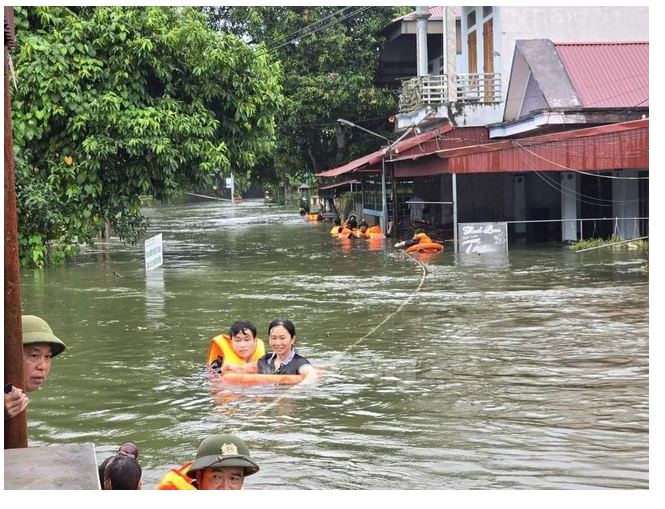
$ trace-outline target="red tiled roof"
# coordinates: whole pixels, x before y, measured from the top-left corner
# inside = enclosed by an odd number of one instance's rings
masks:
[[[615,43],[555,43],[556,49],[584,106],[589,108],[649,106],[649,42],[625,42]]]

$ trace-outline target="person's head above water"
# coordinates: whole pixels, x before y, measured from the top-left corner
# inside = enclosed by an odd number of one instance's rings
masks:
[[[187,472],[188,476],[196,480],[197,488],[201,490],[226,489],[242,489],[245,477],[252,475],[260,470],[258,464],[251,458],[248,447],[242,439],[232,434],[221,434],[211,436],[203,440],[198,449],[195,460]]]

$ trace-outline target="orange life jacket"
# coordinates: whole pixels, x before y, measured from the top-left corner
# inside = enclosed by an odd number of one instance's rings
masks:
[[[414,241],[415,239],[419,239],[419,243],[430,243],[434,242],[432,240],[427,234],[423,233],[418,233],[413,237]]]
[[[231,340],[230,336],[226,334],[222,334],[213,338],[210,345],[207,356],[207,364],[208,366],[219,357],[223,357],[223,364],[229,364],[241,366],[245,364],[244,360],[234,352],[231,346]],[[250,360],[251,363],[256,361],[265,354],[265,347],[263,341],[257,337],[257,346],[255,351]]]
[[[156,490],[196,490],[197,488],[192,484],[194,480],[188,477],[186,473],[193,463],[189,462],[178,468],[174,468],[169,471],[160,482]]]
[[[370,227],[369,227],[367,231],[368,234],[375,233],[383,233],[381,232],[381,228],[379,225],[375,225]]]

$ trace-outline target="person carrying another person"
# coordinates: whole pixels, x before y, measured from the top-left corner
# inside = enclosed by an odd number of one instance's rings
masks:
[[[405,241],[398,242],[393,246],[396,248],[408,248],[414,245],[421,243],[433,243],[432,239],[424,232],[422,230],[418,230],[415,234],[412,239]]]
[[[105,459],[99,467],[98,472],[102,490],[138,490],[142,489],[142,470],[138,460],[138,449],[133,443],[126,443],[121,446],[116,454]]]
[[[248,363],[256,362],[259,358],[265,354],[265,346],[263,341],[257,337],[257,331],[255,326],[249,321],[236,321],[231,326],[228,334],[219,335],[213,338],[209,347],[207,358],[207,365],[214,371],[218,373],[225,371],[233,371],[242,372],[242,366]]]
[[[272,374],[305,375],[301,383],[310,383],[315,382],[318,378],[318,373],[308,360],[297,353],[294,347],[296,340],[296,333],[295,326],[290,320],[282,319],[275,319],[270,324],[268,328],[269,338],[269,342],[272,352],[259,358],[256,365],[256,371],[261,374]]]
[[[11,419],[26,410],[28,403],[28,399],[25,393],[37,390],[46,380],[50,371],[52,358],[63,352],[66,348],[66,344],[53,334],[52,329],[45,320],[33,315],[22,315],[23,370],[23,388],[14,387],[10,384],[5,384],[5,393],[4,406],[5,420]]]
[[[180,467],[170,470],[160,482],[157,488],[159,490],[239,490],[243,488],[245,478],[256,473],[260,470],[258,464],[251,458],[248,447],[243,440],[232,434],[220,434],[211,436],[203,440],[198,448],[195,460]]]

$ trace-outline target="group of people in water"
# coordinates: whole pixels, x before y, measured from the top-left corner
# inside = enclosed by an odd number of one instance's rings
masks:
[[[222,376],[226,373],[277,375],[301,375],[303,384],[313,383],[318,379],[319,373],[306,358],[297,353],[295,349],[296,337],[295,325],[289,320],[279,318],[272,321],[268,327],[268,339],[271,352],[265,353],[265,344],[257,335],[257,328],[250,321],[237,321],[232,324],[227,334],[221,334],[212,338],[207,355],[207,365],[212,374]],[[235,435],[227,433],[208,437],[200,444],[194,461],[188,462],[181,466],[171,469],[159,483],[157,490],[219,490],[242,489],[244,478],[259,471],[259,466],[251,457],[247,446],[244,441]]]
[[[301,375],[303,384],[314,383],[320,374],[306,358],[298,354],[295,349],[296,337],[295,325],[289,320],[280,318],[272,321],[268,328],[268,341],[272,351],[266,354],[264,342],[257,337],[256,327],[249,321],[237,321],[232,324],[227,334],[218,335],[213,338],[209,347],[206,366],[213,374],[236,373],[250,373],[292,375]],[[169,471],[158,485],[158,490],[185,489],[242,489],[245,477],[258,472],[260,468],[251,457],[247,446],[243,440],[232,434],[225,433],[208,437],[200,444],[194,461]],[[29,402],[26,393],[37,390],[46,380],[50,371],[52,359],[67,348],[64,342],[56,336],[46,321],[34,315],[23,315],[22,321],[23,365],[23,388],[6,382],[4,403],[5,421],[16,417],[26,410]],[[142,469],[138,461],[138,447],[131,443],[124,443],[116,453],[106,458],[98,467],[100,486],[102,490],[142,490]]]
[[[216,336],[212,339],[208,352],[207,361],[208,365],[214,372],[222,374],[229,372],[245,374],[292,375],[299,375],[303,376],[302,383],[312,383],[318,379],[318,373],[308,360],[297,353],[295,349],[296,337],[295,325],[289,320],[279,318],[272,321],[268,328],[268,336],[271,353],[265,353],[265,346],[263,341],[257,337],[257,329],[251,322],[245,321],[234,322],[229,329],[229,333]]]
[[[381,231],[381,227],[377,224],[370,227],[363,217],[359,223],[355,214],[351,213],[343,223],[339,217],[335,218],[334,225],[330,232],[331,236],[343,239],[358,239],[362,238],[371,239],[380,239],[390,237],[392,232],[393,224],[391,221],[385,236]],[[423,230],[418,230],[411,239],[394,243],[394,248],[403,248],[407,250],[419,244],[426,250],[438,250],[442,249],[442,245],[433,241]]]
[[[340,217],[336,217],[334,221],[334,225],[330,232],[332,236],[343,238],[384,238],[381,227],[377,224],[370,227],[366,220],[363,218],[358,223],[356,215],[351,213],[345,221],[342,222]]]

